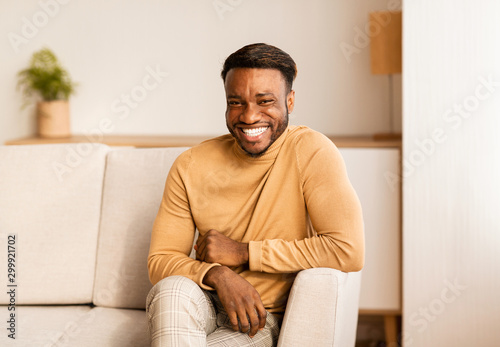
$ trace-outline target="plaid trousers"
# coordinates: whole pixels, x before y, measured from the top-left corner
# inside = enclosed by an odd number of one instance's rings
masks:
[[[148,321],[148,330],[151,340],[151,346],[169,347],[228,346],[276,346],[279,334],[280,322],[276,316],[268,312],[266,323],[264,329],[260,331],[251,339],[246,333],[233,331],[228,317],[216,293],[203,290],[194,282],[182,276],[170,276],[157,283],[148,294],[146,306]]]

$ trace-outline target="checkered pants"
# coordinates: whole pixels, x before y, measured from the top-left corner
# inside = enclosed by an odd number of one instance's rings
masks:
[[[252,339],[247,334],[233,331],[228,317],[220,301],[215,293],[203,290],[194,282],[182,276],[171,276],[160,281],[153,287],[148,295],[146,304],[148,321],[148,328],[151,339],[151,346],[177,346],[181,347],[214,346],[276,346],[279,333],[279,318],[268,312],[266,324],[263,330],[257,332]]]

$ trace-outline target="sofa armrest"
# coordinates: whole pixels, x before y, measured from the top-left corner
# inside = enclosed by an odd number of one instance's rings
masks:
[[[343,347],[354,346],[356,334],[361,280],[361,272],[344,273],[338,270],[327,268],[314,268],[299,272],[291,289],[284,318],[279,337],[278,347],[285,346],[318,346],[336,346]]]

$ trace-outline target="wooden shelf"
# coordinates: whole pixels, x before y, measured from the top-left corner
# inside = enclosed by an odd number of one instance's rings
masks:
[[[402,141],[399,139],[393,139],[377,140],[372,136],[333,136],[327,135],[335,144],[339,148],[345,147],[364,148],[401,148]]]
[[[129,146],[142,148],[161,147],[191,147],[216,136],[216,135],[183,136],[177,135],[105,135],[100,137],[96,136],[94,138],[81,135],[72,135],[74,136],[63,138],[43,138],[34,136],[7,141],[5,145],[32,145],[70,143],[95,142],[105,144],[111,146]],[[373,136],[328,136],[339,148],[344,147],[382,148],[401,147],[401,140],[388,139],[382,140],[375,140]]]
[[[82,135],[75,135],[65,138],[43,138],[34,136],[15,140],[7,141],[5,145],[19,145],[46,144],[69,143],[74,143],[91,142],[102,143],[111,146],[129,146],[145,148],[158,147],[189,147],[197,144],[214,136],[152,136],[130,135],[105,135],[101,137],[95,136],[95,138]]]

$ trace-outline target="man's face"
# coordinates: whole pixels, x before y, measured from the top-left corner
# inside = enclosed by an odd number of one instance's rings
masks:
[[[280,71],[275,69],[245,68],[236,68],[229,71],[226,76],[225,86],[226,100],[227,98],[226,121],[227,127],[242,149],[252,156],[256,157],[264,153],[271,145],[285,130],[288,124],[288,113],[293,111],[294,103],[294,91],[287,93],[285,80]]]

